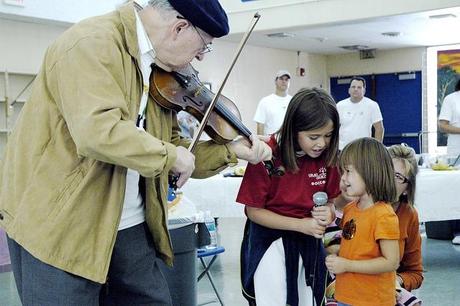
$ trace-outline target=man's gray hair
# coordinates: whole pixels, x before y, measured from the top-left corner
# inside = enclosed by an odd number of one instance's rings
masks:
[[[149,0],[148,3],[149,6],[160,9],[160,10],[169,11],[175,11],[175,10],[169,2],[168,0]]]
[[[162,17],[167,19],[170,18],[174,18],[179,15],[180,15],[173,7],[169,2],[168,0],[148,0],[147,4],[143,7],[149,6],[155,9],[159,12]]]

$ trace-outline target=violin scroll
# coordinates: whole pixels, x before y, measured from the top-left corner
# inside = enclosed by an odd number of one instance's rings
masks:
[[[263,162],[269,176],[275,176],[279,177],[284,175],[285,174],[285,170],[284,167],[280,166],[281,167],[275,167],[273,160],[268,160],[270,161],[265,161]]]

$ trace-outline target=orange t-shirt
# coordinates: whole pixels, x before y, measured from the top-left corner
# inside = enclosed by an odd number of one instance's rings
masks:
[[[423,279],[423,272],[421,248],[421,238],[419,230],[419,221],[417,211],[407,203],[401,203],[396,212],[399,221],[400,235],[400,239],[399,243],[400,247],[400,255],[401,259],[399,268],[397,269],[397,273],[402,277],[404,284],[404,288],[409,291],[419,288],[421,286]]]
[[[399,230],[398,219],[390,204],[383,202],[378,202],[366,209],[362,210],[358,208],[356,202],[351,202],[345,207],[342,222],[342,229],[348,220],[354,219],[356,226],[356,231],[354,236],[351,240],[347,240],[342,237],[339,254],[339,256],[345,258],[353,260],[366,260],[376,258],[382,256],[379,245],[379,239],[394,240],[398,240],[400,236]],[[335,297],[338,301],[355,306],[393,306],[396,304],[395,297],[395,272],[389,272],[377,274],[366,274],[348,272],[336,275],[336,284]]]

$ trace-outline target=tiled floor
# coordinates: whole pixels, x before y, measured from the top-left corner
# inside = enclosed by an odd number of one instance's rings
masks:
[[[423,239],[422,244],[425,274],[425,279],[421,288],[417,290],[417,294],[423,301],[425,306],[456,306],[460,305],[459,298],[460,270],[460,246],[456,246],[452,245],[450,240],[441,240],[427,239],[422,228],[422,235]],[[241,235],[244,224],[244,218],[223,218],[219,220],[219,234],[221,243],[226,249],[226,251],[215,264],[212,273],[222,294],[225,305],[247,305],[240,292],[239,267],[239,247],[241,240]],[[201,281],[198,285],[198,302],[208,299],[212,296],[212,289],[209,283]],[[208,305],[219,305],[217,303]]]
[[[460,246],[453,246],[450,241],[429,239],[423,237],[423,254],[425,271],[425,281],[416,294],[424,301],[424,306],[455,306],[460,305],[458,301],[460,278]],[[214,277],[216,285],[221,292],[225,305],[232,306],[247,305],[240,292],[239,267],[239,249],[245,218],[220,218],[218,227],[220,243],[227,249],[214,264],[211,272]],[[0,306],[13,306],[20,305],[17,296],[11,272],[0,273]],[[198,304],[216,299],[208,279],[204,278],[198,284]],[[197,260],[197,274],[202,270]],[[207,305],[219,305],[215,301]]]
[[[21,304],[18,297],[15,284],[14,279],[11,272],[2,272],[4,273],[0,273],[0,305],[3,306],[20,306]]]

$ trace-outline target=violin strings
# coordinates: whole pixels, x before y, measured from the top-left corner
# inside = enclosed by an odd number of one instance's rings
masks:
[[[239,118],[233,113],[222,103],[221,104],[221,100],[218,100],[215,107],[217,111],[221,113],[221,115],[228,119],[232,124],[244,134],[244,136],[249,137],[252,133],[241,121],[241,119]],[[203,88],[204,89],[203,94],[209,94],[207,95],[213,94],[207,87],[200,83]]]
[[[216,110],[229,121],[236,128],[242,133],[243,133],[245,137],[249,138],[252,133],[241,121],[241,119],[239,118],[232,112],[218,99],[215,106]],[[284,175],[284,169],[281,167],[274,168],[273,161],[264,161],[265,166],[270,176],[273,174],[276,176],[280,176]],[[196,97],[201,93],[204,95],[209,95],[213,94],[207,87],[198,80],[199,88],[197,92],[193,95]],[[184,75],[180,73],[176,72],[176,79],[181,79],[183,87],[188,87],[190,84],[190,77]],[[207,97],[207,100],[213,100],[209,97]]]
[[[239,130],[245,134],[244,136],[248,137],[252,134],[248,128],[242,124],[242,123],[238,117],[222,104],[218,100],[216,107],[219,112],[231,121],[231,123],[235,125]]]
[[[229,120],[231,124],[245,135],[243,136],[249,137],[252,133],[241,121],[237,116],[233,113],[223,104],[218,99],[215,106],[216,110],[223,116]],[[203,84],[199,81],[197,81],[199,84],[198,91],[193,94],[196,98],[200,93],[204,96],[205,95],[211,96],[209,95],[214,94]],[[187,78],[182,73],[176,72],[177,75],[181,78]],[[203,100],[212,100],[212,98],[208,97]]]

